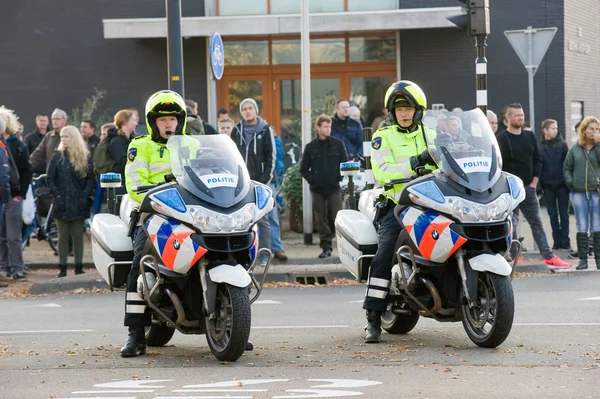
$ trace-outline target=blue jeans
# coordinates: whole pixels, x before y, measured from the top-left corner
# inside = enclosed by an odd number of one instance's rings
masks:
[[[281,241],[281,231],[278,213],[278,208],[275,202],[273,209],[267,214],[270,227],[270,235],[271,233],[270,242],[270,248],[273,253],[283,251],[283,245]],[[272,188],[273,192],[276,192],[276,186],[277,185],[273,184],[268,185]]]
[[[518,209],[530,226],[535,243],[536,243],[543,258],[548,260],[553,258],[554,254],[550,248],[547,239],[542,220],[539,203],[537,196],[536,189],[528,185],[525,188],[526,196],[523,202],[519,204]],[[511,249],[511,257],[515,258],[516,254],[515,251]]]
[[[600,213],[598,192],[593,191],[591,192],[571,192],[571,200],[573,204],[576,221],[577,233],[588,233],[590,229],[590,220],[591,222],[591,232],[600,232]]]

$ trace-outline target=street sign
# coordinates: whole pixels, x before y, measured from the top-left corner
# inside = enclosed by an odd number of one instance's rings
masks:
[[[218,81],[222,78],[224,70],[224,59],[223,42],[221,37],[218,33],[214,32],[211,37],[209,42],[210,56],[211,67],[213,75]]]
[[[527,29],[506,31],[504,33],[506,37],[527,70],[528,74],[529,98],[529,119],[531,126],[535,128],[534,83],[534,76],[557,31],[557,27],[539,28],[534,30],[530,25]]]
[[[526,69],[533,69],[535,74],[557,31],[556,27],[533,29],[529,26],[527,29],[506,31],[504,33],[513,48],[522,62]]]

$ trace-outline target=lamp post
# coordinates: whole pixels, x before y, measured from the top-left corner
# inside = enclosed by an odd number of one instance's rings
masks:
[[[169,79],[168,85],[169,89],[176,92],[185,98],[184,91],[184,84],[183,51],[181,27],[181,0],[166,0],[166,12],[168,29],[167,34],[168,73]]]
[[[303,153],[306,146],[311,140],[311,85],[310,62],[310,42],[309,19],[309,0],[301,0],[301,75],[302,97],[302,145]],[[311,195],[308,182],[302,178],[302,191],[304,243],[309,245],[312,244],[313,232],[313,217]]]

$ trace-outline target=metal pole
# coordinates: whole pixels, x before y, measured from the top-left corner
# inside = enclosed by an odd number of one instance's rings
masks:
[[[371,146],[370,144],[372,139],[373,131],[372,127],[363,127],[363,151],[365,158],[365,166],[366,189],[373,189],[375,181],[372,170],[371,159]]]
[[[309,0],[302,0],[301,11],[301,74],[302,96],[302,145],[303,153],[306,146],[311,140],[311,89],[310,58],[309,5]],[[302,191],[303,197],[303,221],[304,243],[309,245],[312,244],[313,234],[313,220],[312,201],[308,182],[303,179]]]
[[[184,91],[183,56],[183,51],[181,27],[181,0],[166,0],[166,10],[168,30],[167,35],[168,68],[169,82],[169,89],[176,92],[185,98]]]
[[[529,118],[532,128],[535,129],[535,119],[534,96],[534,80],[535,68],[533,64],[533,36],[534,32],[532,27],[528,26],[526,33],[527,33],[528,47],[528,65],[526,66],[528,73],[529,99]]]
[[[476,94],[477,106],[486,114],[488,104],[487,87],[487,60],[485,56],[487,43],[486,44],[487,35],[478,35],[476,38],[477,55],[476,62]]]

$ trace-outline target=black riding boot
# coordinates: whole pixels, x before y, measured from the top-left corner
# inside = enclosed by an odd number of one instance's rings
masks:
[[[58,278],[66,277],[67,273],[67,265],[59,265],[59,274],[55,277]]]
[[[76,264],[75,267],[75,273],[76,275],[83,274],[86,272],[83,269],[83,264]]]
[[[595,258],[596,268],[600,270],[600,232],[593,232],[592,235],[595,249],[594,250],[594,254]]]
[[[575,270],[584,270],[588,268],[588,233],[576,233],[576,239],[579,257],[579,263]]]
[[[126,344],[121,350],[121,357],[134,357],[146,354],[146,348],[145,331],[144,327],[139,327],[129,326],[129,336]]]
[[[367,310],[366,314],[367,316],[367,325],[365,328],[365,343],[379,343],[381,339],[381,313],[377,311],[373,310]]]

